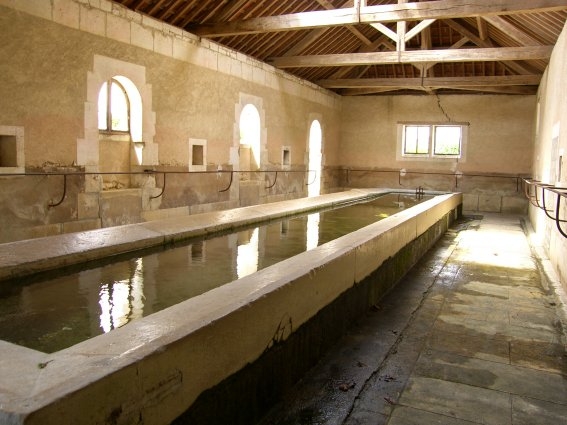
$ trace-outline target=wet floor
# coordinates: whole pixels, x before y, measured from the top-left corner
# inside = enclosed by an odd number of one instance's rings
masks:
[[[456,224],[405,278],[297,385],[293,392],[262,421],[261,425],[313,424],[416,425],[512,424],[516,425],[567,424],[567,368],[565,307],[542,272],[538,259],[533,254],[519,217],[486,215],[467,218]]]

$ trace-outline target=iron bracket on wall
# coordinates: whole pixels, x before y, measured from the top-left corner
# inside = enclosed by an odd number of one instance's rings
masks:
[[[229,190],[231,186],[233,181],[233,177],[234,171],[230,171],[230,180],[228,185],[225,189],[219,190],[219,193],[228,191]],[[219,171],[222,172],[229,172],[227,171]],[[218,170],[217,172],[219,172]]]
[[[52,208],[61,205],[66,198],[68,185],[67,176],[82,176],[93,175],[97,176],[104,175],[150,175],[163,174],[163,185],[159,194],[150,197],[149,199],[156,199],[164,195],[166,184],[167,174],[213,174],[230,173],[230,179],[227,187],[218,191],[220,193],[228,191],[232,186],[234,179],[234,173],[262,173],[266,174],[274,172],[275,176],[273,183],[269,184],[264,188],[269,189],[274,187],[277,181],[278,173],[282,170],[250,170],[246,171],[236,170],[225,171],[221,170],[213,171],[165,171],[146,169],[142,171],[124,172],[42,172],[20,173],[12,173],[0,174],[0,177],[17,176],[63,176],[63,188],[61,198],[56,202],[49,200],[47,207]],[[314,170],[286,170],[285,173],[307,173],[314,172]],[[314,183],[315,179],[307,185]]]
[[[166,172],[163,172],[163,186],[161,191],[159,194],[154,196],[150,196],[149,200],[150,199],[156,199],[162,196],[165,190],[166,186]]]
[[[562,197],[567,199],[567,188],[555,186],[550,184],[543,183],[539,181],[531,179],[523,179],[524,185],[524,193],[531,205],[532,205],[543,211],[548,218],[554,220],[554,221],[559,232],[563,237],[567,238],[567,231],[562,228],[562,224],[567,223],[567,219],[560,219],[561,201]],[[554,210],[546,206],[546,198],[545,194],[548,191],[555,194],[556,198],[556,204]],[[541,203],[538,195],[538,189],[541,189]],[[531,189],[533,186],[533,196]]]
[[[265,189],[269,189],[275,186],[276,182],[277,182],[278,172],[279,171],[275,171],[275,177],[273,183],[267,186],[265,186]],[[266,172],[266,176],[268,180],[269,183],[269,178]]]
[[[459,171],[451,173],[441,172],[414,171],[403,169],[396,170],[390,169],[362,169],[346,168],[347,176],[347,183],[350,183],[350,174],[354,172],[375,173],[396,173],[398,176],[398,182],[400,186],[403,186],[402,177],[410,174],[454,177],[454,187],[458,189],[459,179],[466,177],[498,178],[503,179],[514,179],[516,183],[516,192],[520,192],[520,182],[522,177],[515,175],[502,175],[480,174],[472,174],[460,172]]]
[[[310,183],[309,180],[306,184],[306,186],[308,186],[314,183],[315,183],[317,176],[317,172],[314,170],[308,170],[306,171],[309,176],[310,171],[311,172],[313,172],[314,176],[312,181]]]
[[[49,208],[58,206],[63,203],[64,200],[66,196],[67,186],[67,174],[63,174],[63,193],[59,201],[55,203],[51,202],[49,202],[48,206]]]

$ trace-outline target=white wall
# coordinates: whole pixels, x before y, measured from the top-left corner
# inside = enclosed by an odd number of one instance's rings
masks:
[[[567,187],[567,41],[567,23],[553,51],[548,68],[542,80],[538,94],[538,107],[536,113],[535,145],[533,163],[534,179],[550,184]],[[538,237],[546,250],[553,265],[558,273],[563,286],[567,291],[567,238],[563,237],[557,229],[554,221],[546,217],[544,212],[535,207],[530,206],[530,219]],[[567,220],[567,200],[562,205],[560,218]],[[561,153],[563,152],[562,173],[558,176],[558,164]],[[555,196],[549,193],[553,209],[555,209]],[[563,224],[563,228],[567,232],[567,224]]]

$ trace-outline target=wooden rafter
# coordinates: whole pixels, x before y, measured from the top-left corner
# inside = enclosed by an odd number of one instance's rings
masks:
[[[487,24],[486,20],[482,19],[479,15],[478,17],[477,15],[476,20],[478,28],[479,38],[485,42],[489,40]]]
[[[483,19],[506,34],[517,42],[521,45],[528,46],[533,45],[537,46],[542,44],[540,42],[528,35],[501,17],[499,16],[484,16]]]
[[[370,88],[361,88],[345,89],[340,91],[341,95],[346,96],[374,95],[379,94],[389,94],[396,91],[409,92],[425,92],[429,93],[433,90],[446,89],[453,91],[465,91],[478,93],[478,92],[498,94],[531,95],[535,94],[537,91],[537,86],[461,86],[457,86],[445,87],[441,86],[437,87],[406,87],[402,86],[400,87]]]
[[[549,61],[549,54],[567,20],[567,0],[373,0],[374,5],[368,6],[368,0],[252,0],[113,0],[126,7],[204,37],[215,38],[220,45],[279,67],[296,76],[322,85],[343,95],[393,93],[431,93],[439,90],[444,93],[461,91],[518,94],[532,94]],[[392,79],[387,83],[381,82],[382,77]],[[498,77],[491,80],[482,80],[486,77]]]
[[[283,56],[294,56],[299,54],[318,39],[329,29],[327,28],[318,28],[308,32],[301,40],[301,41],[297,43],[287,50]]]
[[[248,19],[242,21],[219,23],[206,23],[189,28],[193,33],[205,37],[220,37],[225,36],[315,28],[320,27],[352,25],[362,23],[368,24],[431,19],[445,19],[475,16],[504,15],[509,14],[561,10],[567,9],[566,0],[478,0],[474,4],[467,0],[438,0],[429,2],[417,3],[405,3],[390,5],[367,6],[358,8],[347,8],[319,11],[314,11],[283,15]]]
[[[358,38],[365,44],[368,45],[372,44],[372,41],[370,40],[355,27],[351,25],[347,25],[346,28]],[[329,0],[316,0],[319,4],[325,8],[325,9],[330,10],[336,9]],[[358,3],[354,9],[360,9],[360,3]],[[348,0],[345,5],[349,3]]]
[[[491,48],[494,46],[490,40],[483,40],[471,31],[462,25],[453,20],[449,19],[444,21],[446,25],[452,28],[478,46],[484,48]],[[523,74],[532,74],[536,72],[529,67],[519,63],[511,61],[507,61],[504,65],[514,73]]]
[[[520,76],[516,75],[512,76],[448,77],[401,78],[364,78],[350,79],[318,80],[317,84],[326,88],[377,88],[400,87],[412,87],[416,88],[423,87],[484,87],[494,86],[539,85],[542,76],[538,75]]]
[[[380,64],[439,62],[499,61],[533,60],[538,59],[549,59],[554,46],[529,46],[525,47],[489,48],[469,49],[423,50],[391,52],[358,53],[283,57],[272,58],[269,62],[279,68],[308,67],[335,66],[346,66]]]

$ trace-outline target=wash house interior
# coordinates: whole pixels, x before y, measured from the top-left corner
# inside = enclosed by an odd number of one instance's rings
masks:
[[[563,0],[69,0],[0,0],[0,333],[0,424],[182,423],[267,424],[567,423],[566,287],[567,282],[567,1]],[[560,395],[558,400],[515,393],[521,385],[497,392],[509,395],[507,422],[477,418],[478,412],[497,411],[479,404],[472,416],[409,403],[419,381],[409,377],[395,393],[377,397],[385,406],[372,420],[352,407],[363,398],[363,383],[347,380],[322,386],[352,399],[349,416],[337,421],[319,419],[323,408],[287,408],[291,420],[281,410],[265,420],[265,415],[286,397],[325,354],[358,318],[374,308],[427,252],[449,236],[488,228],[521,236],[533,258],[534,271],[499,273],[528,281],[537,274],[548,313],[553,310],[550,330],[556,369],[541,371],[534,358],[516,366],[547,373],[548,392]],[[347,216],[325,220],[315,210],[377,197],[389,196],[378,208],[367,203]],[[507,237],[486,235],[478,250],[489,251]],[[355,304],[363,307],[348,313],[350,326],[335,323],[338,314]],[[288,254],[267,254],[296,236]],[[532,397],[540,410],[517,407]],[[207,278],[227,273],[222,287]],[[506,267],[521,266],[520,253]],[[386,287],[376,286],[386,274],[391,281]],[[540,345],[538,358],[552,355]],[[252,225],[266,220],[274,223],[265,228]],[[518,248],[512,241],[501,249]]]

